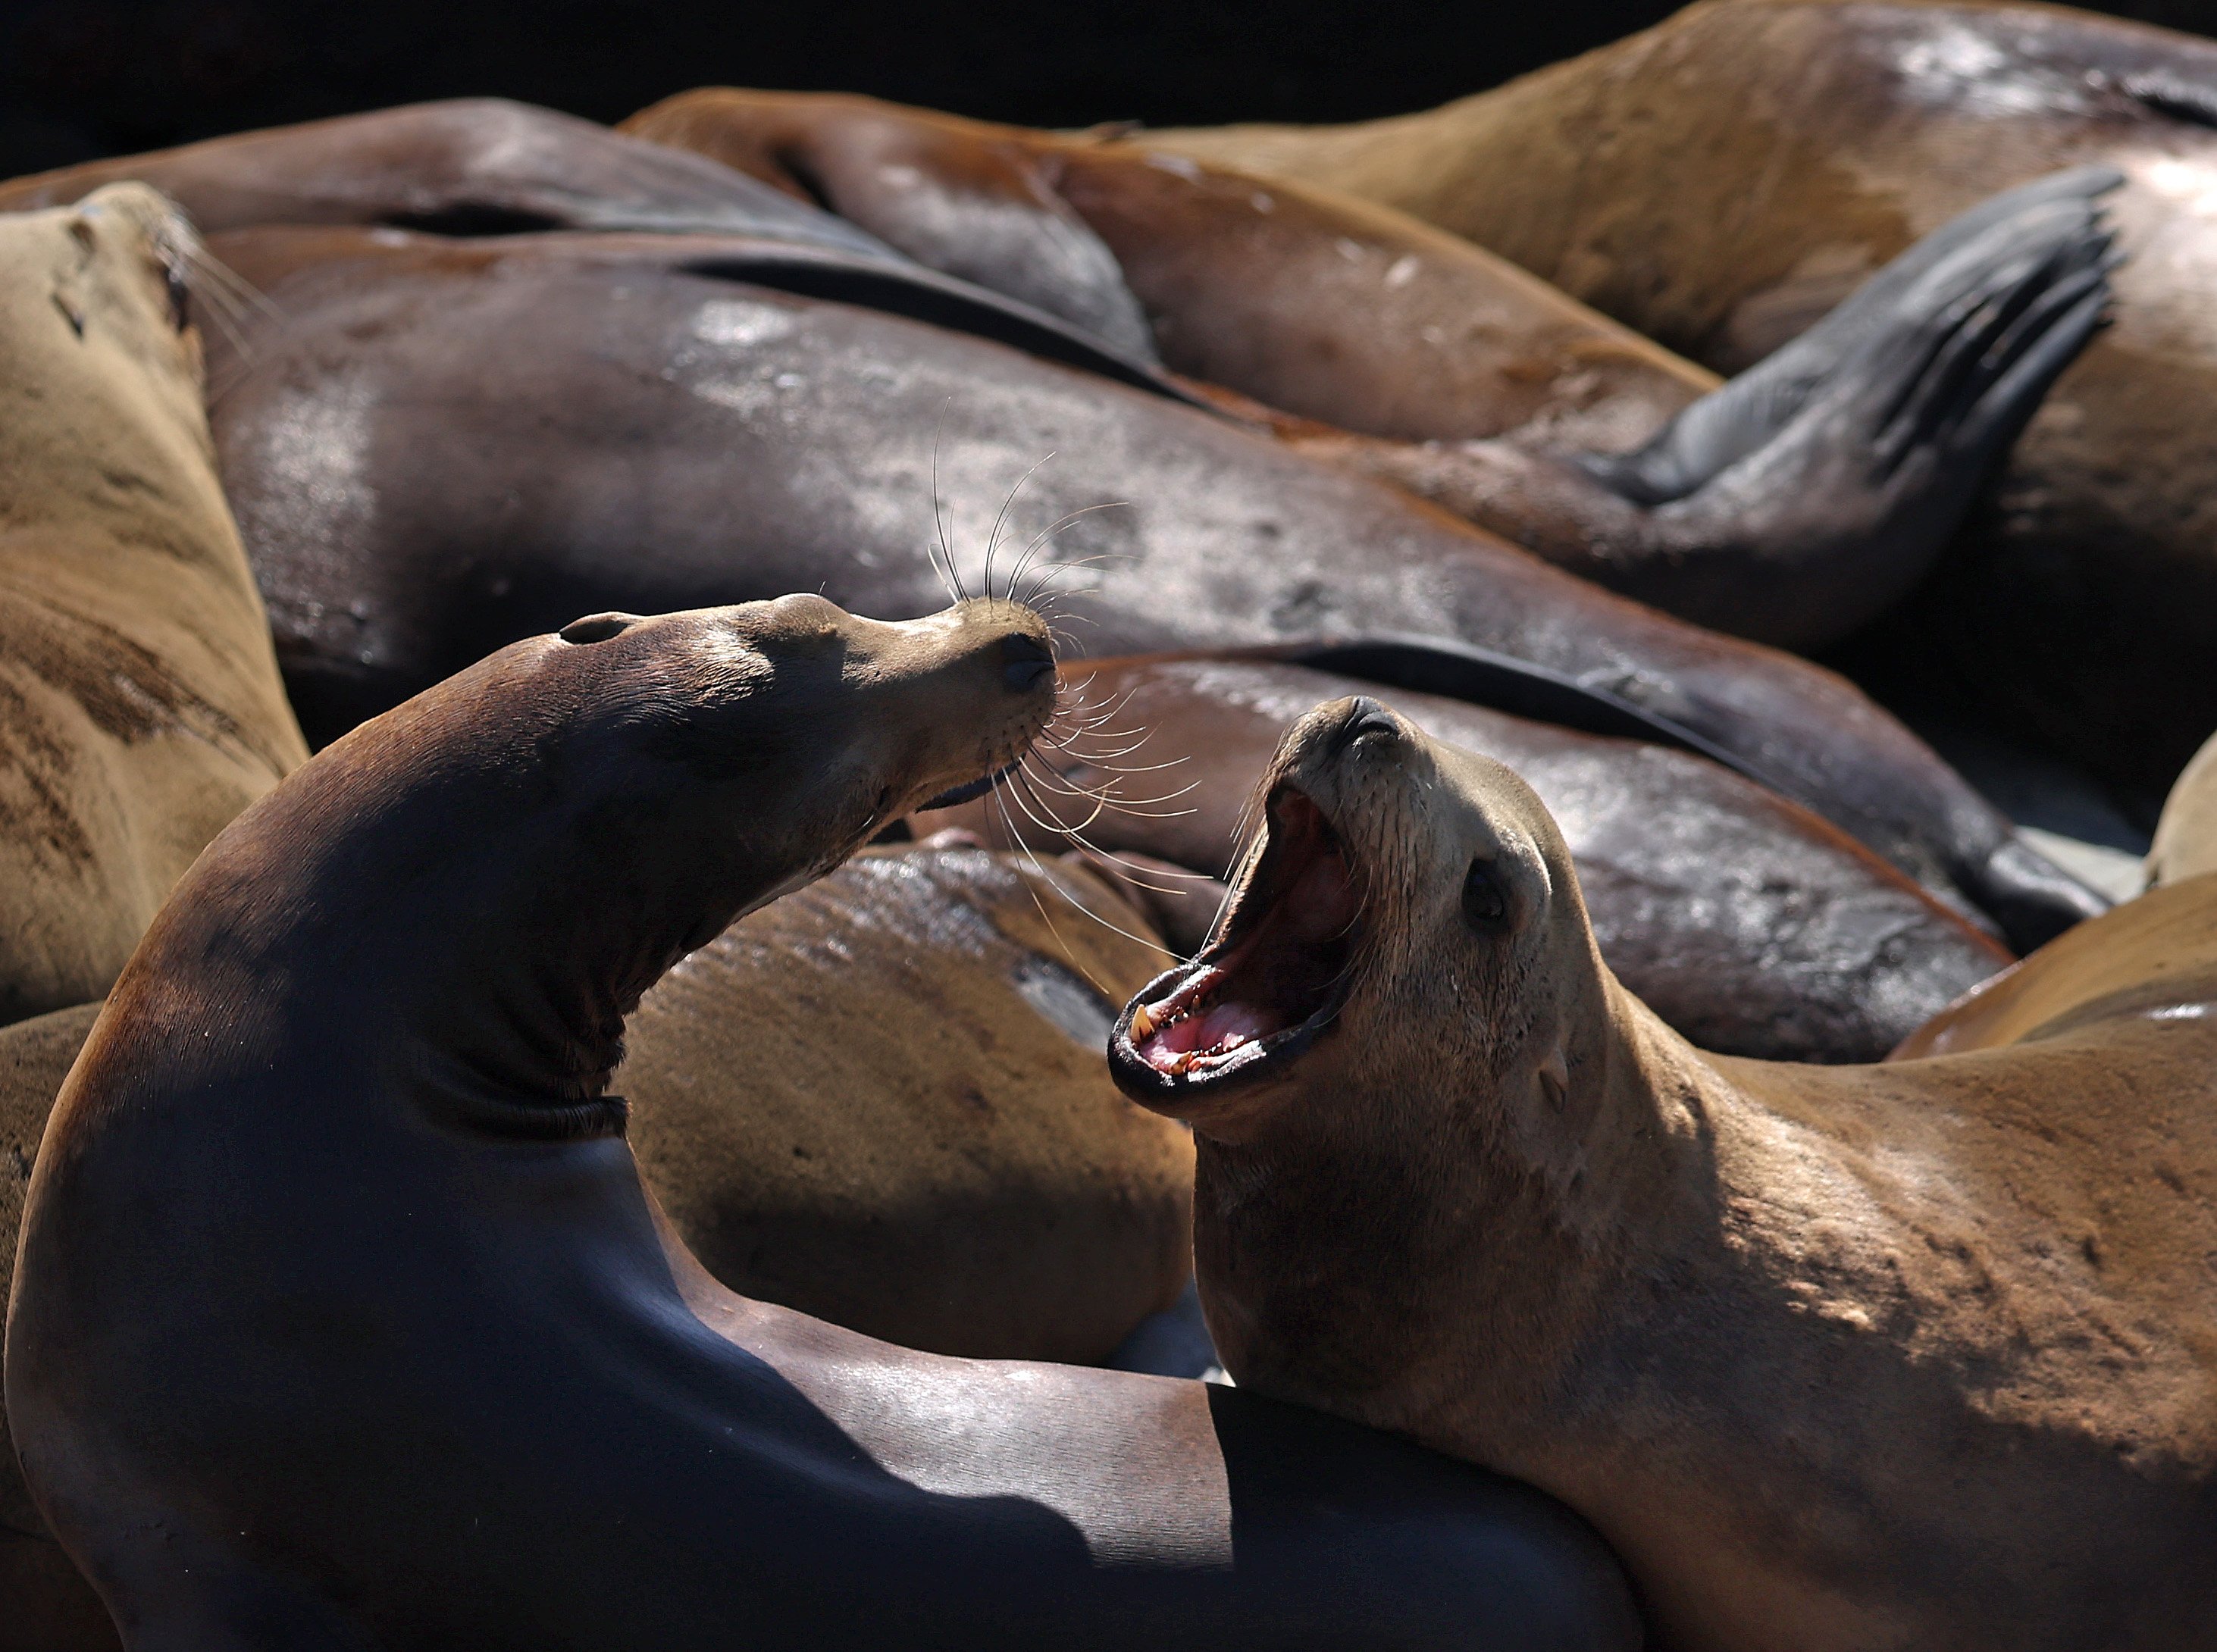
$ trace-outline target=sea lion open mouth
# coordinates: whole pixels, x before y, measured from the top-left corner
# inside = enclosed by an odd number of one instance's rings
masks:
[[[1121,1088],[1143,1100],[1196,1085],[1251,1082],[1297,1056],[1335,1019],[1346,1000],[1350,966],[1360,934],[1362,904],[1357,882],[1342,839],[1315,801],[1290,783],[1281,783],[1269,797],[1265,846],[1235,892],[1230,915],[1219,939],[1191,961],[1151,983],[1127,1008],[1110,1036],[1110,1067]]]

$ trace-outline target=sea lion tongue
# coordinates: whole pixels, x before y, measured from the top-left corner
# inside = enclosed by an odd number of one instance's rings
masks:
[[[1361,906],[1343,848],[1317,804],[1295,787],[1282,785],[1270,798],[1267,842],[1240,890],[1222,938],[1165,996],[1138,1005],[1132,1013],[1129,1035],[1139,1058],[1158,1072],[1176,1076],[1247,1063],[1263,1055],[1265,1041],[1323,1015],[1345,971]]]

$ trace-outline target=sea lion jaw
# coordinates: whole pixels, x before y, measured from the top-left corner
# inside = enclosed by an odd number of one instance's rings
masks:
[[[1263,787],[1264,831],[1238,875],[1230,906],[1210,942],[1192,961],[1152,983],[1131,1004],[1110,1035],[1111,1073],[1135,1101],[1189,1119],[1205,1133],[1240,1134],[1284,1102],[1291,1080],[1306,1094],[1321,1094],[1340,1078],[1356,1094],[1375,1081],[1381,1062],[1412,1039],[1399,1024],[1413,1002],[1405,976],[1427,977],[1442,968],[1478,985],[1482,996],[1525,969],[1524,954],[1544,940],[1557,876],[1569,877],[1567,855],[1539,802],[1501,765],[1436,743],[1376,700],[1359,695],[1317,708],[1288,732]],[[1546,824],[1538,834],[1522,826],[1533,817]]]

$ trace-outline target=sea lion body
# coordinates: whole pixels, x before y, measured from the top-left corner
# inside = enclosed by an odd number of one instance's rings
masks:
[[[2217,1539],[2217,1298],[2206,1260],[2217,1243],[2217,878],[2157,892],[2080,928],[1940,1019],[1967,1029],[1940,1058],[1827,1068],[1709,1056],[1693,1049],[1618,984],[1596,952],[1567,849],[1538,799],[1504,768],[1432,742],[1374,701],[1320,707],[1288,739],[1269,782],[1269,829],[1216,943],[1134,1002],[1112,1043],[1112,1067],[1128,1093],[1195,1124],[1197,1277],[1217,1344],[1240,1383],[1387,1427],[1555,1490],[1612,1539],[1668,1643],[1719,1648],[2209,1646],[2210,1576],[2195,1562]]]
[[[979,339],[855,306],[769,291],[715,275],[715,238],[537,236],[469,243],[379,231],[256,231],[222,238],[220,251],[282,306],[244,364],[219,363],[214,421],[225,478],[262,581],[289,685],[312,733],[324,738],[507,641],[595,605],[663,609],[804,587],[874,613],[925,613],[943,594],[929,552],[943,529],[961,579],[999,589],[1023,559],[1086,621],[1071,637],[1088,653],[1261,643],[1335,632],[1411,632],[1461,638],[1610,692],[1701,732],[1947,898],[1963,891],[2023,946],[2102,905],[2019,846],[2006,823],[1913,738],[1839,679],[1778,654],[1706,633],[1601,591],[1381,485],[1311,461],[1207,414]]]
[[[1053,766],[1074,786],[1127,801],[1106,809],[1034,786],[1024,807],[986,798],[925,819],[919,831],[947,822],[1047,852],[1057,841],[1031,815],[1081,826],[1086,841],[1115,854],[1135,853],[1220,878],[1237,858],[1246,807],[1286,731],[1315,704],[1361,692],[1378,693],[1430,736],[1514,767],[1549,807],[1572,849],[1599,946],[1615,972],[1681,1032],[1706,1048],[1788,1060],[1876,1061],[1946,1004],[2006,965],[2005,952],[1847,838],[1801,809],[1692,754],[1581,733],[1440,696],[1371,686],[1328,672],[1265,660],[1168,658],[1065,667],[1072,693],[1115,712],[1114,728],[1133,731],[1089,763],[1085,745],[1056,755]],[[1179,891],[1183,881],[1158,872],[1133,874],[1144,893]],[[1136,772],[1120,777],[1111,755],[1126,749]]]
[[[1024,132],[862,99],[708,88],[678,95],[627,120],[625,130],[712,155],[806,200],[821,200],[924,262],[1046,306],[1129,339],[1144,308],[1155,353],[1176,372],[1238,393],[1217,398],[1305,452],[1387,480],[1586,577],[1688,619],[1764,642],[1805,650],[1836,639],[1892,605],[1929,567],[2047,386],[2098,324],[2107,243],[2086,203],[2117,180],[2097,168],[2011,205],[1972,235],[1942,228],[1788,354],[1722,389],[1491,255],[1375,206],[1199,164],[1170,151]]]
[[[633,1106],[628,1136],[644,1178],[689,1250],[726,1286],[911,1348],[975,1357],[1102,1362],[1144,1316],[1169,1308],[1190,1275],[1191,1146],[1187,1132],[1124,1101],[1102,1072],[1098,1052],[1121,1002],[1168,961],[1139,915],[1081,868],[968,849],[876,850],[740,922],[671,969],[626,1023],[626,1060],[612,1082]]]
[[[914,1354],[722,1291],[672,1236],[639,1184],[606,1082],[626,1007],[677,957],[839,860],[891,818],[1014,757],[1049,720],[1053,666],[1035,616],[982,602],[902,626],[855,620],[814,596],[650,620],[602,615],[515,646],[325,749],[201,858],[120,981],[58,1105],[33,1178],[7,1334],[9,1410],[34,1496],[139,1649],[408,1640],[608,1648],[765,1645],[1269,1646],[1306,1637],[1379,1645],[1633,1645],[1637,1625],[1607,1558],[1573,1521],[1524,1490],[1195,1383]]]
[[[262,610],[215,472],[201,398],[201,354],[170,294],[191,273],[192,233],[151,190],[121,184],[70,208],[0,219],[0,465],[9,480],[0,508],[0,1022],[96,997],[106,990],[176,877],[222,826],[306,755],[276,675]]]
[[[1887,258],[1980,195],[2068,164],[2099,161],[2129,180],[2113,206],[2128,262],[2116,272],[2116,321],[2073,368],[2012,453],[1997,498],[1930,591],[1916,635],[1948,654],[1983,696],[2109,778],[2159,791],[2217,721],[2217,557],[2213,558],[2211,405],[2217,361],[2206,311],[2217,245],[2208,178],[2217,163],[2217,42],[2052,5],[1713,0],[1623,41],[1437,110],[1340,129],[1235,128],[1147,134],[1149,145],[1367,197],[1467,236],[1651,336],[1723,372],[1733,372],[1806,328]]]
[[[645,1177],[683,1239],[726,1285],[911,1347],[987,1357],[1102,1360],[1146,1315],[1165,1309],[1190,1275],[1191,1147],[1188,1132],[1128,1104],[1110,1087],[1097,1052],[1120,1001],[1162,965],[1140,919],[1080,870],[964,850],[869,854],[793,897],[743,919],[651,989],[628,1022],[617,1086],[631,1104],[630,1137]],[[117,1644],[108,1614],[30,1502],[0,1410],[0,1652],[72,1652]],[[0,1028],[0,1279],[11,1278],[24,1194],[50,1108],[101,1008],[89,1003]]]
[[[0,1652],[114,1652],[120,1643],[108,1612],[40,1515],[21,1476],[3,1406],[0,1404]],[[0,1028],[0,1273],[12,1279],[17,1236],[34,1161],[55,1094],[99,1012],[96,1002],[52,1012]]]

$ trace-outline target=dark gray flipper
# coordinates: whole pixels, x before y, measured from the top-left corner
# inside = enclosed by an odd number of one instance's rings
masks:
[[[1912,444],[1948,443],[1965,463],[1949,465],[1937,484],[1961,496],[1951,518],[1968,504],[1990,464],[2022,428],[2049,385],[2099,325],[2112,255],[2095,202],[2124,181],[2113,168],[2089,165],[2057,173],[1992,198],[1925,237],[1879,272],[1814,328],[1682,412],[1644,447],[1625,455],[1578,455],[1578,465],[1625,499],[1649,507],[1683,499],[1785,434],[1816,402],[1857,380],[1869,380],[1880,422],[1869,434],[1893,443],[1890,475]]]

